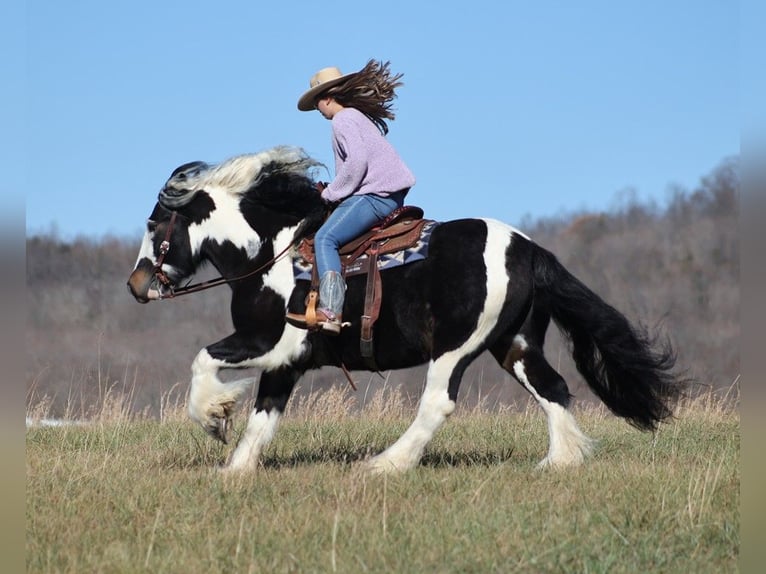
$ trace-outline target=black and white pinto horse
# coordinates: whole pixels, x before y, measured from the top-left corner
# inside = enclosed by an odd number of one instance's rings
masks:
[[[486,349],[536,399],[548,417],[549,449],[540,466],[579,465],[592,449],[592,442],[579,428],[568,408],[571,397],[565,382],[543,356],[544,337],[551,318],[569,338],[577,368],[597,396],[613,412],[641,430],[654,430],[671,412],[685,385],[670,372],[676,359],[668,343],[657,345],[641,326],[636,327],[573,276],[549,253],[516,229],[492,219],[465,219],[440,223],[432,232],[427,258],[382,272],[383,300],[379,318],[374,328],[375,363],[380,370],[399,369],[429,363],[425,386],[414,422],[392,446],[366,462],[373,471],[409,470],[418,464],[428,443],[454,409],[464,369]],[[260,368],[261,374],[256,401],[244,431],[226,466],[227,470],[254,470],[265,447],[272,440],[293,388],[304,372],[326,365],[345,366],[351,370],[370,370],[358,347],[366,278],[349,277],[343,318],[352,324],[335,337],[298,329],[285,322],[285,311],[303,312],[310,283],[295,280],[289,249],[300,236],[315,230],[327,208],[315,190],[312,175],[317,164],[299,148],[279,147],[259,153],[236,157],[214,166],[199,161],[176,168],[163,188],[149,220],[135,268],[128,281],[129,291],[141,303],[171,295],[207,261],[230,283],[233,333],[201,350],[193,361],[188,413],[210,434],[226,443],[233,409],[253,379],[223,382],[217,377],[220,369]]]

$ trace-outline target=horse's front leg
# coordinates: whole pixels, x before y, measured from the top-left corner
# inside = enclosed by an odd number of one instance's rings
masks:
[[[246,428],[227,464],[225,471],[251,471],[256,469],[261,453],[274,437],[280,419],[284,411],[293,389],[301,373],[290,368],[283,368],[273,371],[266,371],[262,373],[254,409],[249,416]]]
[[[210,347],[200,351],[192,364],[192,376],[187,409],[190,417],[204,428],[207,433],[227,444],[230,427],[230,419],[240,398],[249,388],[253,382],[252,378],[223,383],[218,376],[218,370],[225,368],[237,368],[237,364],[215,356]]]

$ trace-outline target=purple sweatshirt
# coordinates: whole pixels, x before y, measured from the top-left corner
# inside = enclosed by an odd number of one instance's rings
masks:
[[[373,122],[357,109],[348,107],[335,114],[331,121],[332,127],[332,144],[335,157],[335,178],[321,194],[324,199],[331,201],[339,201],[350,195],[374,193],[383,195],[412,187],[415,183],[415,177]]]

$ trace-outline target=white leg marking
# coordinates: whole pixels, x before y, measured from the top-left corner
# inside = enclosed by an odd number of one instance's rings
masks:
[[[512,345],[523,351],[527,349],[529,345],[526,340],[526,338],[522,335],[516,335],[513,340]]]
[[[225,418],[235,407],[237,401],[248,389],[253,383],[253,379],[245,379],[225,383],[221,382],[217,376],[218,369],[227,364],[210,356],[205,348],[199,352],[192,365],[192,375],[189,398],[188,409],[189,416],[207,430],[211,426],[213,418]]]
[[[281,414],[274,408],[271,412],[253,410],[249,416],[246,429],[224,470],[229,471],[251,471],[256,470],[261,453],[272,440],[276,432]]]
[[[450,399],[448,393],[449,380],[460,359],[473,352],[482,344],[495,325],[504,304],[508,282],[508,277],[505,266],[505,254],[511,239],[510,229],[504,224],[491,220],[485,220],[487,227],[487,240],[484,253],[484,258],[487,275],[487,297],[484,303],[484,308],[478,318],[477,328],[458,349],[443,354],[430,364],[427,376],[426,385],[415,420],[407,430],[396,442],[383,452],[369,461],[368,466],[374,472],[400,471],[410,469],[417,465],[421,458],[425,448],[446,419],[455,410],[455,402]]]
[[[522,361],[516,361],[513,366],[514,373],[517,377],[538,402],[547,416],[549,435],[549,450],[547,456],[539,463],[538,467],[559,467],[579,465],[591,454],[593,447],[593,440],[586,436],[579,428],[572,414],[559,404],[549,401],[538,394],[527,378]]]
[[[368,468],[374,472],[392,472],[408,470],[416,466],[420,460],[427,444],[446,419],[455,410],[455,402],[449,399],[447,387],[450,374],[454,368],[456,361],[450,361],[451,357],[442,356],[436,361],[432,361],[429,367],[425,391],[421,399],[416,418],[404,434],[392,445],[382,453],[371,459],[368,463]]]

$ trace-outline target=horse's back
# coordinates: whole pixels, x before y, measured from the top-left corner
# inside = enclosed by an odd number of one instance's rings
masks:
[[[436,323],[455,323],[450,327],[460,332],[460,325],[475,325],[481,316],[487,319],[503,311],[505,302],[511,298],[527,300],[531,297],[532,287],[531,264],[535,245],[523,234],[505,223],[491,219],[461,219],[442,223],[433,231],[427,263],[422,272],[421,283],[430,286],[425,293],[427,307]]]
[[[468,281],[472,281],[479,277],[486,277],[491,270],[500,273],[501,267],[509,274],[511,268],[529,264],[534,244],[524,233],[505,223],[494,219],[475,218],[454,220],[442,223],[433,231],[429,249],[430,271],[441,276],[461,275]]]

